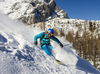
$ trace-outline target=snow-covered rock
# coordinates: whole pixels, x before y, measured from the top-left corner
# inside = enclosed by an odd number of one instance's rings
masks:
[[[17,19],[22,21],[28,24],[31,24],[42,21],[45,21],[46,17],[47,19],[48,17],[53,15],[54,16],[58,15],[56,16],[59,17],[63,17],[68,18],[68,16],[66,12],[62,10],[60,10],[60,9],[56,4],[54,0],[10,0],[6,1],[7,0],[0,2],[1,5],[2,3],[1,8],[1,10],[7,14],[13,19]]]

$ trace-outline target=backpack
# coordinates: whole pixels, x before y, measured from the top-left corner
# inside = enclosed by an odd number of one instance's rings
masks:
[[[45,32],[43,32],[43,36],[41,40],[42,42],[43,40],[44,39],[51,39],[49,38],[44,38],[45,36]],[[41,42],[41,46],[44,45],[46,44]],[[45,45],[50,45],[50,43],[49,43]]]
[[[43,32],[43,35],[42,40],[44,38],[45,34],[45,32]],[[52,37],[48,38],[51,39],[51,38]]]

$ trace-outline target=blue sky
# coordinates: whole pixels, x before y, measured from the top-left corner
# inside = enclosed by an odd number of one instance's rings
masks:
[[[54,0],[59,7],[67,12],[69,18],[73,19],[77,18],[76,19],[91,20],[100,20],[100,0]]]

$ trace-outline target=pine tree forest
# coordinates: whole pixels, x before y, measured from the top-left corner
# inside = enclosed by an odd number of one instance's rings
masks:
[[[99,64],[100,65],[99,61],[100,63],[100,36],[99,32],[98,35],[93,34],[95,30],[96,31],[98,31],[96,32],[100,31],[100,24],[97,25],[97,27],[95,27],[95,23],[89,22],[89,28],[90,32],[89,32],[86,30],[87,26],[86,25],[88,24],[84,25],[85,28],[82,36],[80,36],[80,31],[81,29],[80,24],[79,27],[80,29],[77,31],[75,36],[73,38],[73,32],[72,31],[67,33],[69,34],[67,36],[66,34],[66,39],[71,42],[73,42],[73,45],[74,47],[77,51],[80,57],[82,57],[82,58],[87,60],[93,64],[94,66],[98,68]]]

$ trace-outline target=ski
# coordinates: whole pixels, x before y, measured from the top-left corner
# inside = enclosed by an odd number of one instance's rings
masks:
[[[63,63],[59,60],[55,59],[58,64],[59,64]]]
[[[59,64],[64,66],[68,66],[68,64],[66,64],[61,61],[57,59],[54,60]]]

